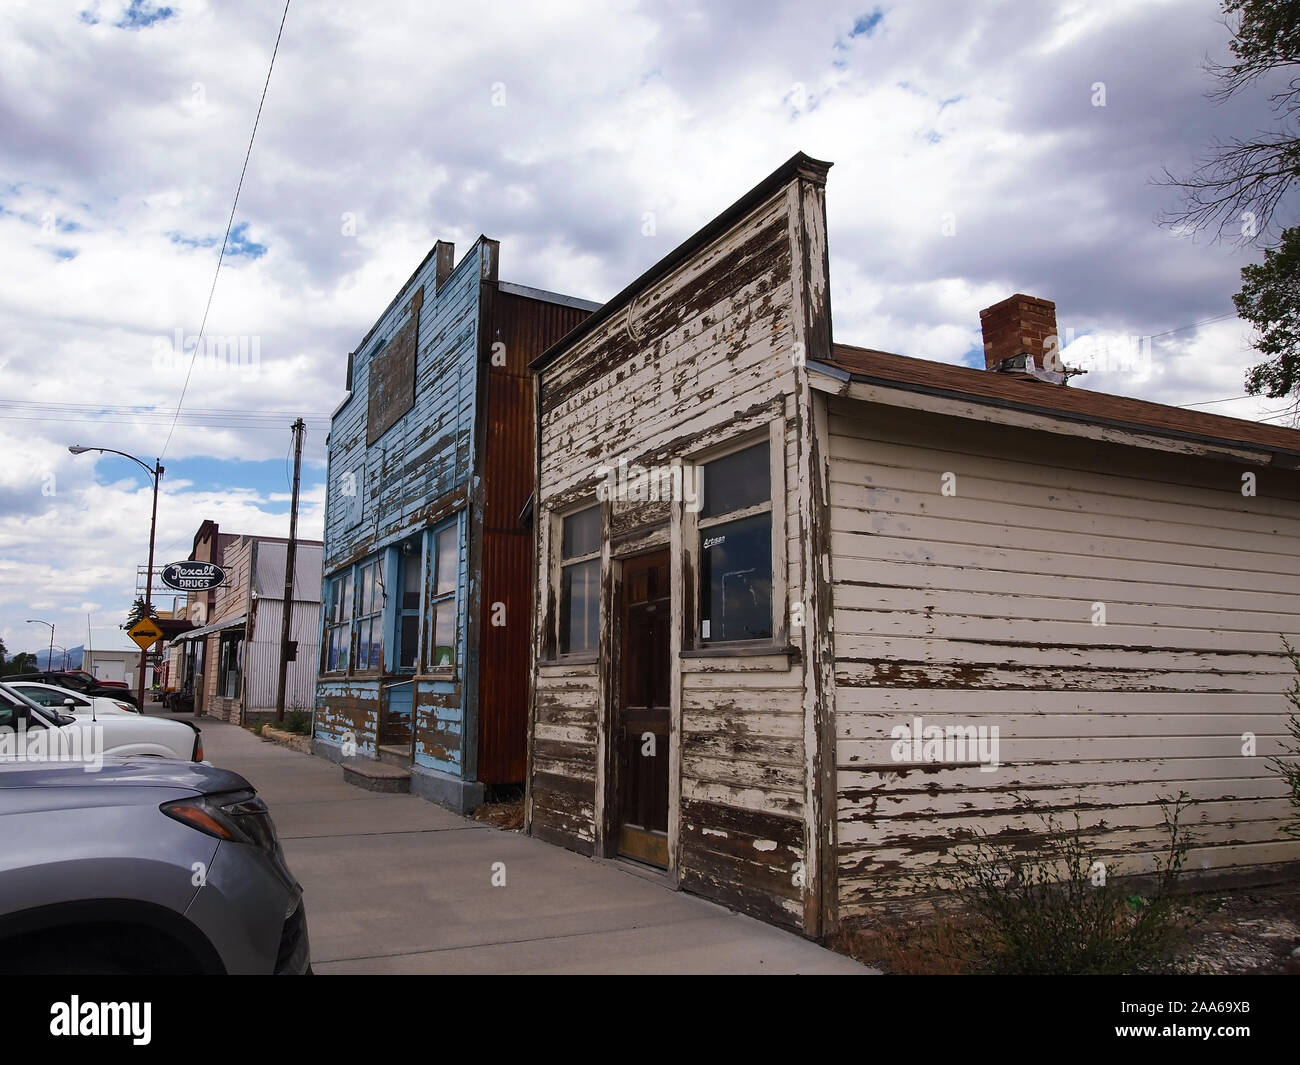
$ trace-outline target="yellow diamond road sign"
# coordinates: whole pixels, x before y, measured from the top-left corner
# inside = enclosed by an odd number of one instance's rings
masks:
[[[140,646],[145,651],[164,635],[162,631],[154,621],[146,617],[139,621],[128,630],[129,637]]]

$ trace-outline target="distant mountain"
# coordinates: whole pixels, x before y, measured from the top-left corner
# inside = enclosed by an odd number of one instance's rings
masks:
[[[80,669],[82,665],[84,648],[82,645],[66,648],[66,658],[64,650],[55,648],[51,657],[48,647],[36,653],[37,668],[42,670],[51,669]],[[53,666],[49,665],[52,660]]]

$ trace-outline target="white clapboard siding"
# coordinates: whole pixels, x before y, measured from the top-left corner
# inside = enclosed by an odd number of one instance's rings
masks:
[[[1035,811],[1052,811],[1069,826],[1076,810],[1103,852],[1124,856],[1127,871],[1145,871],[1165,840],[1161,802],[1185,792],[1192,803],[1183,819],[1194,839],[1189,868],[1220,869],[1300,859],[1300,846],[1280,830],[1290,813],[1282,783],[1266,760],[1283,752],[1292,669],[1282,653],[1282,636],[1300,645],[1300,506],[1294,485],[1262,470],[1256,497],[1242,496],[1240,471],[1226,464],[898,412],[846,399],[828,399],[836,673],[837,853],[842,917],[916,889],[909,875],[936,861],[973,829],[993,833],[1042,829]],[[891,730],[918,718],[925,725],[998,729],[998,767],[898,763]],[[954,474],[956,494],[942,494],[943,474]],[[1093,624],[1097,604],[1105,608],[1105,624]]]
[[[542,509],[587,483],[594,492],[597,466],[624,458],[689,456],[692,441],[715,443],[725,439],[738,411],[770,409],[769,418],[793,410],[790,349],[793,294],[790,283],[788,197],[782,191],[748,217],[714,247],[689,261],[635,303],[635,325],[648,330],[667,313],[669,325],[624,360],[612,362],[608,373],[591,374],[593,360],[620,343],[629,328],[626,314],[616,314],[542,378],[541,468],[538,489]],[[761,712],[780,720],[780,739],[802,734],[803,672],[787,663],[741,658],[682,664],[682,796],[781,816],[802,810],[804,749],[771,763],[745,748],[749,712]],[[792,600],[800,597],[797,428],[787,419],[785,437],[786,495],[774,504],[787,506],[786,578]],[[717,298],[686,310],[685,295],[722,260],[740,246],[749,246],[748,261],[763,256],[772,262],[759,277],[734,287],[711,282]],[[582,780],[593,771],[598,707],[594,688],[589,702],[569,691],[564,698],[579,698],[565,724],[591,738],[593,770],[583,769]],[[538,721],[534,741],[573,742],[544,726],[544,709],[563,697],[551,688],[556,682],[543,664],[538,673]],[[534,749],[534,772],[562,772],[571,763],[541,758]],[[539,603],[546,603],[546,573],[542,570]],[[744,263],[735,264],[736,277],[744,273]],[[708,719],[697,729],[697,715]]]
[[[805,551],[799,518],[808,429],[796,400],[796,344],[807,329],[802,278],[805,232],[825,224],[802,207],[797,179],[752,207],[575,341],[538,375],[539,457],[536,510],[539,528],[536,632],[544,635],[536,662],[529,815],[533,832],[584,849],[609,851],[612,819],[606,710],[618,681],[615,649],[610,642],[621,561],[652,546],[672,545],[675,619],[695,600],[699,545],[693,512],[620,500],[610,508],[604,555],[602,617],[607,623],[599,666],[567,667],[547,662],[546,634],[555,632],[558,590],[550,586],[559,551],[548,539],[554,514],[595,500],[599,468],[624,461],[649,467],[708,460],[710,452],[743,440],[772,445],[774,458],[772,513],[777,536],[774,580],[777,629],[785,640],[790,603],[804,600]],[[671,654],[673,724],[671,728],[668,863],[679,884],[751,913],[796,927],[803,923],[806,902],[797,869],[805,858],[809,747],[803,656],[786,653],[755,656],[697,657]]]
[[[569,837],[591,844],[595,838],[595,786],[597,755],[598,686],[595,665],[575,666],[542,666],[535,677],[535,709],[531,759],[530,818],[538,834],[545,835],[548,829],[560,837]]]

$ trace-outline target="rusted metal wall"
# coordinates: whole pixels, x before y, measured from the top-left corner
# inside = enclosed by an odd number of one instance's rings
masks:
[[[537,606],[528,822],[531,833],[582,852],[608,855],[614,852],[609,721],[618,681],[616,606],[620,599],[620,559],[663,545],[672,548],[672,603],[669,869],[684,887],[773,922],[807,930],[816,927],[818,882],[807,791],[817,740],[814,697],[804,672],[806,628],[790,631],[790,605],[805,600],[807,558],[801,540],[801,493],[808,491],[808,433],[796,383],[815,331],[813,319],[830,313],[824,297],[824,214],[818,211],[825,166],[808,161],[773,176],[785,182],[741,201],[674,263],[562,351],[539,375]],[[773,453],[774,615],[777,636],[766,654],[696,656],[699,537],[683,506],[631,501],[604,505],[600,654],[595,662],[556,659],[558,512],[594,500],[599,466],[624,459],[645,466],[667,466],[741,439],[769,443]]]
[[[532,529],[521,524],[520,515],[532,492],[535,443],[532,376],[527,364],[589,315],[589,309],[529,297],[510,290],[488,286],[484,294],[486,328],[484,332],[481,470],[482,500],[480,569],[482,584],[479,633],[478,746],[478,780],[494,783],[523,783],[527,750],[528,673],[530,638]]]
[[[832,397],[828,398],[836,667],[838,871],[841,914],[862,914],[918,887],[904,878],[933,863],[976,827],[995,836],[1042,830],[1033,809],[1072,811],[1123,871],[1145,872],[1164,838],[1159,800],[1187,792],[1195,804],[1184,819],[1194,838],[1187,869],[1225,869],[1300,860],[1300,843],[1280,834],[1288,809],[1283,784],[1265,760],[1279,752],[1288,708],[1282,693],[1294,678],[1279,637],[1300,638],[1300,474],[1279,468],[1257,468],[1257,496],[1242,496],[1243,465]],[[983,773],[977,764],[904,764],[894,759],[892,729],[920,719],[925,726],[998,727],[1000,768]],[[955,493],[943,493],[944,474],[953,476]]]

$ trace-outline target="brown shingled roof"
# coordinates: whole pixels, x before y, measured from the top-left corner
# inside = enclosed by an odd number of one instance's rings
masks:
[[[956,398],[1077,421],[1114,426],[1160,435],[1203,439],[1300,456],[1300,430],[1202,412],[1080,388],[1049,384],[1024,375],[980,370],[835,343],[829,364],[859,380],[878,385]]]

